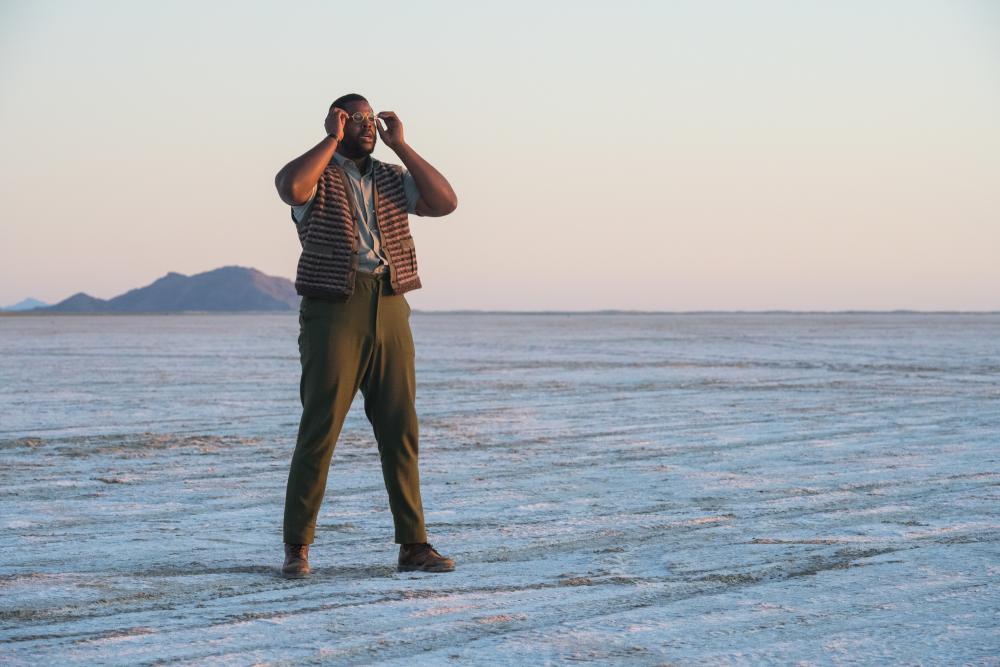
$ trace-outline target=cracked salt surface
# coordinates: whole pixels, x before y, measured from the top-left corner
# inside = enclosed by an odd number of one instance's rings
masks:
[[[315,575],[301,582],[279,579],[283,491],[299,415],[295,315],[0,317],[0,662],[6,665],[175,664],[693,664],[1000,664],[1000,515],[1000,316],[991,314],[685,315],[459,315],[414,313],[424,501],[432,543],[459,563],[451,574],[398,573],[375,445],[360,405],[352,411],[337,449],[311,558]]]

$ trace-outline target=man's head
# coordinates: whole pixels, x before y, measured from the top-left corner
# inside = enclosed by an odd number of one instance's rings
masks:
[[[331,107],[337,107],[343,109],[351,116],[356,116],[360,120],[349,119],[344,128],[344,137],[336,150],[346,157],[356,159],[372,154],[377,141],[377,134],[374,113],[368,101],[361,94],[351,93],[340,97],[332,103]]]

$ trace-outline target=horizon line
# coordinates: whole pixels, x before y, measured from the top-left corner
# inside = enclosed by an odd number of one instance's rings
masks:
[[[790,309],[763,309],[759,310],[737,309],[660,310],[638,309],[553,310],[549,309],[535,310],[470,309],[453,309],[427,310],[414,308],[412,312],[417,313],[440,314],[492,314],[596,314],[1000,314],[1000,310],[954,310],[878,309],[810,310]]]
[[[710,314],[745,315],[785,314],[790,315],[999,315],[1000,310],[958,310],[876,309],[811,310],[775,309],[749,310],[744,309],[696,310],[599,309],[593,310],[550,310],[454,309],[431,310],[414,308],[411,313],[433,315],[643,315],[706,315]],[[42,307],[23,310],[0,310],[0,316],[123,316],[146,315],[254,315],[264,314],[281,315],[298,311],[298,309],[276,310],[207,311],[203,310],[122,312],[51,312]]]

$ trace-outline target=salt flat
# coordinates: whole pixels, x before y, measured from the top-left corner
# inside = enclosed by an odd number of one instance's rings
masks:
[[[534,315],[414,313],[424,501],[432,543],[459,563],[453,574],[396,573],[391,525],[374,442],[358,401],[336,451],[307,581],[280,579],[282,496],[299,415],[295,315],[0,317],[0,662],[7,665],[569,664],[852,664],[1000,665],[1000,314],[844,314]]]

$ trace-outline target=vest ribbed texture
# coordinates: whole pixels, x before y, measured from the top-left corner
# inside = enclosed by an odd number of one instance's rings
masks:
[[[295,287],[299,295],[339,301],[346,300],[353,292],[358,263],[357,225],[352,200],[346,189],[346,173],[332,160],[319,180],[314,200],[306,216],[297,226],[302,251],[298,264]],[[418,276],[414,243],[409,229],[406,197],[401,168],[371,158],[374,164],[376,218],[382,241],[382,250],[389,264],[389,274],[392,293],[399,294],[422,287]]]

